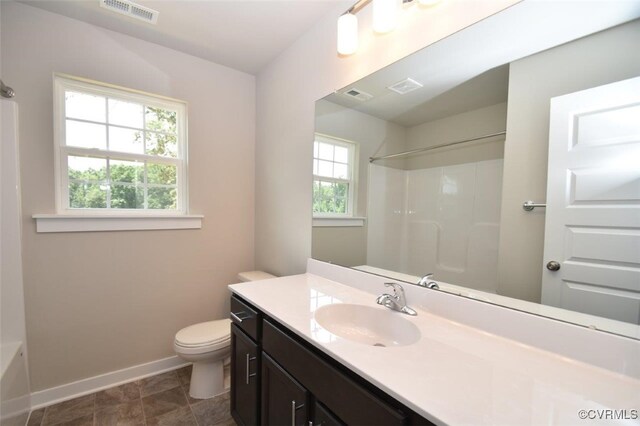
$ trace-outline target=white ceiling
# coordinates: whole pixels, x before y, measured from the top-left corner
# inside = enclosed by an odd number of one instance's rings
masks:
[[[350,0],[133,0],[139,4],[159,11],[158,24],[153,25],[100,8],[98,0],[17,0],[23,3],[174,49],[243,71],[253,74],[257,73],[325,15],[342,7],[346,10],[352,4]]]

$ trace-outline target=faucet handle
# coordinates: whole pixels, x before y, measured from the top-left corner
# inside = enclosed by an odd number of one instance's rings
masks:
[[[404,299],[404,290],[402,286],[400,284],[392,282],[387,282],[383,284],[387,287],[391,287],[393,290],[395,298],[396,297],[402,299]]]
[[[400,284],[392,282],[386,282],[385,281],[384,286],[393,288],[394,291],[399,290],[397,289],[403,290]]]

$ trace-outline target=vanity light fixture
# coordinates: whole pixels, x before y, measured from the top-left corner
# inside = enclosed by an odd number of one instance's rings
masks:
[[[377,33],[383,34],[392,31],[396,25],[398,4],[397,0],[373,0],[373,30]]]
[[[340,55],[350,55],[356,52],[358,45],[358,23],[356,14],[368,4],[373,2],[373,30],[377,33],[387,33],[393,30],[396,25],[398,11],[400,3],[409,5],[417,3],[421,5],[430,6],[440,2],[442,0],[358,0],[354,5],[338,18],[337,33],[337,50]]]
[[[338,27],[337,50],[340,55],[350,55],[356,52],[358,45],[358,24],[357,17],[353,14],[348,12],[339,17],[338,22]]]

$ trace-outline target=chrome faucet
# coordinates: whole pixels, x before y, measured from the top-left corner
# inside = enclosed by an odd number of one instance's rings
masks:
[[[439,289],[438,285],[435,281],[431,281],[431,277],[433,276],[433,273],[428,273],[420,279],[417,284],[420,286],[435,289]]]
[[[417,312],[411,308],[407,306],[406,301],[404,290],[398,283],[384,283],[385,286],[393,288],[393,295],[385,293],[379,296],[376,300],[377,303],[386,307],[390,309],[414,316],[417,315]]]

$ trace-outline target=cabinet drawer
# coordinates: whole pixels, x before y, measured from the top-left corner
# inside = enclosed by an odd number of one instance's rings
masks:
[[[261,320],[261,314],[245,302],[234,295],[231,297],[230,306],[230,317],[233,323],[243,330],[248,335],[255,340],[258,341],[260,336]]]
[[[267,320],[263,320],[262,348],[281,365],[319,400],[321,401],[346,424],[361,425],[401,425],[405,423],[407,417],[403,412],[391,406],[316,355],[284,333]]]

